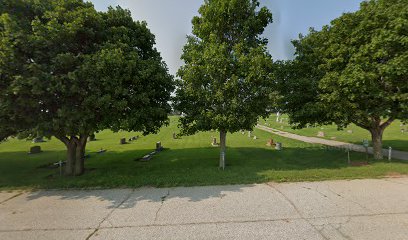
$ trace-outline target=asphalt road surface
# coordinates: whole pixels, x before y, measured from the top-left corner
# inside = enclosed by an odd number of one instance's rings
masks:
[[[0,240],[37,239],[169,239],[335,239],[349,239],[386,240],[408,239],[408,178],[394,178],[365,180],[262,184],[196,187],[156,188],[97,190],[65,190],[25,192],[0,192]]]

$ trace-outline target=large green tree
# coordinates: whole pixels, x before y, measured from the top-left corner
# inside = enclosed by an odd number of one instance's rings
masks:
[[[81,175],[84,171],[84,154],[88,135],[103,129],[141,131],[146,134],[156,131],[169,120],[167,116],[171,109],[168,103],[173,86],[173,81],[158,51],[154,48],[155,40],[145,23],[133,21],[130,12],[119,7],[110,9],[106,12],[97,12],[91,3],[85,3],[81,0],[42,1],[30,0],[4,0],[0,8],[0,122],[3,136],[27,132],[41,133],[47,136],[55,136],[67,146],[67,163],[65,169],[66,175]]]
[[[218,130],[220,134],[220,167],[225,168],[226,132],[232,133],[241,130],[251,130],[255,125],[259,117],[267,115],[267,107],[269,103],[269,85],[272,79],[271,74],[272,60],[266,49],[267,40],[260,36],[268,24],[272,22],[272,15],[266,7],[259,8],[259,2],[255,0],[206,0],[199,10],[200,15],[193,18],[192,22],[193,26],[192,35],[188,37],[181,57],[185,64],[178,71],[179,80],[177,86],[176,109],[184,113],[184,116],[180,118],[180,125],[182,129],[182,134],[193,134],[198,131]]]
[[[408,111],[408,5],[406,0],[369,0],[361,3],[361,7],[357,12],[344,14],[319,31],[311,30],[309,34],[293,42],[296,49],[296,58],[292,61],[277,63],[275,71],[283,97],[281,104],[290,117],[292,122],[298,127],[303,127],[307,124],[320,124],[335,123],[341,128],[353,123],[371,133],[375,159],[382,159],[382,136],[385,129],[396,119],[406,120]]]

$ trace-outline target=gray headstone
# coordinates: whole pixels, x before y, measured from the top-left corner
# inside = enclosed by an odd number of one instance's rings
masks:
[[[120,140],[120,144],[126,144],[126,138],[121,138]]]
[[[139,160],[142,161],[150,161],[152,157],[153,156],[149,154],[144,156]]]
[[[96,140],[95,135],[96,134],[90,134],[92,135],[88,136],[88,142],[93,141],[95,141]]]
[[[156,142],[156,151],[161,151],[162,150],[162,146],[160,141],[158,142]]]
[[[32,154],[41,153],[42,151],[41,152],[41,147],[39,146],[33,146],[30,148],[30,152],[28,153]]]
[[[275,148],[277,150],[281,150],[282,148],[282,143],[278,142],[277,141]]]
[[[319,137],[325,137],[325,133],[323,131],[319,131],[317,135]]]
[[[37,143],[46,142],[44,141],[42,136],[38,137],[37,137],[32,140],[32,143]]]

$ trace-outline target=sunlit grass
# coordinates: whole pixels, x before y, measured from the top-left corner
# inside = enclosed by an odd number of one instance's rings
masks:
[[[261,119],[259,122],[264,126],[266,122],[268,126],[280,130],[298,134],[300,135],[316,137],[319,131],[323,131],[325,135],[324,139],[330,139],[358,144],[362,144],[362,141],[365,139],[369,140],[371,145],[371,137],[370,133],[366,130],[359,127],[353,124],[342,130],[338,130],[336,125],[330,125],[300,129],[293,129],[288,123],[288,117],[285,115],[282,116],[283,120],[282,123],[276,121],[276,115],[272,113],[271,117],[265,120]],[[386,129],[383,136],[383,144],[384,148],[392,147],[394,149],[408,151],[408,125],[404,125],[401,121],[396,120],[389,126]]]
[[[358,167],[352,167],[347,164],[347,153],[342,150],[338,150],[317,145],[313,145],[284,138],[259,130],[254,130],[253,134],[259,139],[248,138],[247,134],[236,133],[227,135],[227,167],[225,171],[218,170],[218,161],[219,149],[211,146],[212,137],[219,137],[217,132],[205,132],[179,139],[172,139],[173,132],[177,132],[177,118],[171,117],[171,126],[163,127],[159,134],[144,136],[138,133],[120,132],[115,134],[108,130],[96,134],[97,140],[87,145],[87,153],[91,156],[86,161],[85,166],[87,170],[83,176],[71,177],[60,176],[58,168],[52,169],[40,167],[65,159],[65,150],[64,145],[54,138],[44,143],[33,144],[29,141],[12,139],[0,144],[0,188],[4,189],[23,188],[101,188],[153,186],[160,187],[256,183],[271,181],[311,181],[332,179],[377,178],[391,174],[408,174],[408,164],[400,162],[375,162],[371,161],[369,165]],[[161,141],[166,150],[154,156],[152,160],[148,162],[134,161],[152,151],[157,141]],[[281,152],[265,145],[269,138],[273,138],[275,142],[282,142],[284,147]],[[124,137],[129,138],[137,135],[141,135],[140,139],[124,145],[119,145],[119,138]],[[40,145],[44,153],[31,155],[27,154],[29,147],[34,145]],[[351,161],[365,161],[366,155],[359,153],[351,153]],[[102,148],[107,149],[106,153],[101,154],[95,153]]]

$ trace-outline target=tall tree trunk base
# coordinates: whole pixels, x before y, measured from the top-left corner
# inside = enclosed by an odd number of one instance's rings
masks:
[[[65,166],[64,171],[64,175],[69,176],[75,175],[74,174],[75,170],[76,154],[76,144],[71,142],[67,144],[67,157]]]
[[[383,129],[379,128],[377,129],[373,129],[369,132],[371,132],[373,148],[373,158],[376,160],[381,160],[383,159],[382,146],[382,141]]]
[[[85,158],[85,149],[87,141],[87,137],[82,137],[78,140],[76,148],[76,158],[75,171],[75,175],[78,176],[83,174],[85,170],[84,164]]]

